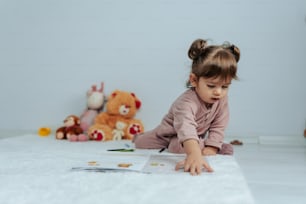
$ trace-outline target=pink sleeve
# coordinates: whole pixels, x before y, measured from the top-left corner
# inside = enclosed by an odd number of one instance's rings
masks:
[[[228,100],[226,97],[224,101],[218,108],[218,112],[216,115],[216,116],[210,126],[209,131],[208,137],[205,141],[205,146],[211,146],[216,147],[220,149],[223,143],[224,139],[224,132],[226,127],[227,127],[229,119],[229,113]]]
[[[198,141],[199,140],[197,132],[197,126],[198,126],[195,120],[195,114],[197,110],[198,105],[196,104],[191,100],[187,98],[182,99],[184,100],[179,101],[172,107],[173,119],[173,124],[175,131],[176,131],[179,142],[182,143],[186,140],[189,139],[194,139]]]

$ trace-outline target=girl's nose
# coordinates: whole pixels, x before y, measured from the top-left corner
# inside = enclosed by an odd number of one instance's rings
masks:
[[[215,93],[213,94],[219,96],[221,94],[222,90],[222,88],[216,88],[213,93]]]

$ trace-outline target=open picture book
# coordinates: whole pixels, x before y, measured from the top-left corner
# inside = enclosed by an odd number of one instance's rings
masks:
[[[72,170],[77,171],[83,171],[106,172],[128,172],[153,173],[177,173],[181,171],[175,171],[175,167],[176,163],[184,159],[186,157],[183,155],[172,155],[166,154],[168,155],[162,154],[158,155],[125,153],[111,153],[107,154],[103,154],[99,159],[81,162],[72,167]]]

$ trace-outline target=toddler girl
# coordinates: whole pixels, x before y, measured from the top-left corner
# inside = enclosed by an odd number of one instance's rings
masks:
[[[178,169],[182,168],[193,175],[200,174],[203,166],[209,172],[213,171],[212,169],[204,159],[202,155],[211,155],[220,154],[233,155],[233,147],[229,144],[223,143],[224,137],[224,132],[229,120],[229,116],[228,99],[227,95],[232,79],[237,79],[237,63],[240,57],[240,51],[235,45],[225,44],[220,46],[214,45],[208,45],[206,40],[198,39],[193,42],[189,48],[188,55],[192,61],[191,72],[187,83],[188,89],[174,101],[168,112],[164,117],[159,125],[154,129],[143,133],[134,137],[135,148],[157,149],[168,148],[168,152],[177,153],[186,153],[186,159],[178,163],[175,168]]]

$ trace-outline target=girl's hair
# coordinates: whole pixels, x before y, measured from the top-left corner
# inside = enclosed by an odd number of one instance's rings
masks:
[[[200,39],[196,39],[191,45],[188,52],[188,57],[193,60],[191,69],[191,73],[193,73],[198,78],[202,77],[207,78],[214,78],[221,77],[222,80],[231,79],[237,79],[237,63],[240,57],[240,51],[238,47],[227,42],[221,45],[212,45],[208,46],[206,40]],[[188,81],[186,86],[190,87],[190,82]]]

